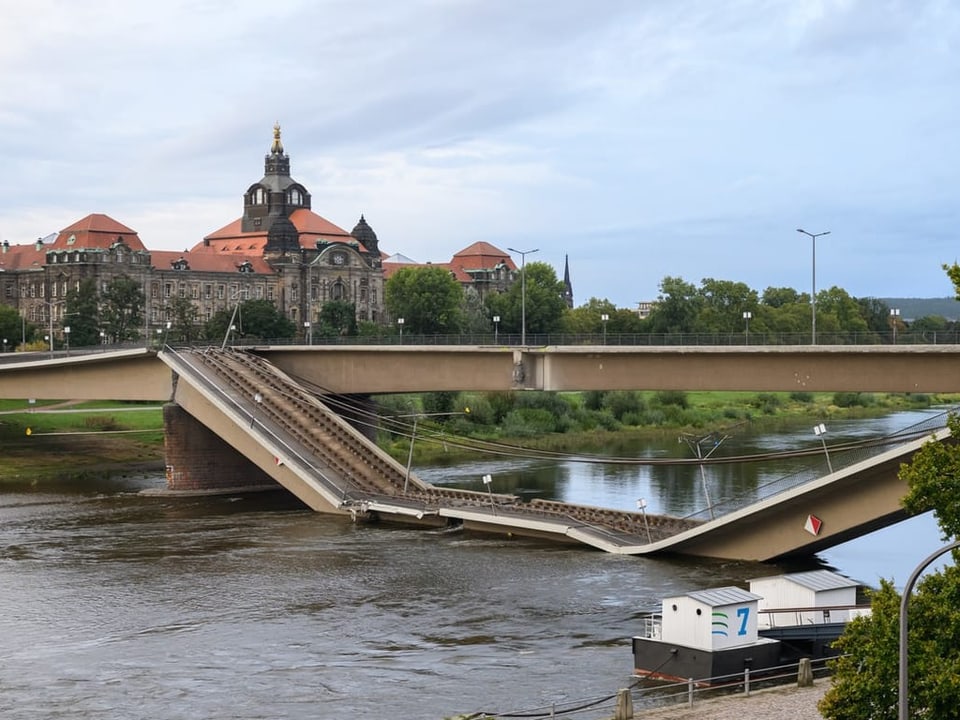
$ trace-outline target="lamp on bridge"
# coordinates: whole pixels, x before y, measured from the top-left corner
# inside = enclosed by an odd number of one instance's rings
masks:
[[[100,330],[99,332],[100,342],[101,346],[106,344],[106,334],[104,330]]]
[[[70,349],[69,346],[69,339],[71,330],[70,326],[65,326],[64,329],[65,345],[66,351],[66,355],[69,356]]]
[[[811,345],[816,345],[816,239],[822,236],[829,235],[831,231],[827,231],[816,233],[811,233],[801,228],[797,228],[797,232],[804,234],[810,237],[812,241],[812,283],[811,306],[812,310],[811,341]]]
[[[509,251],[521,255],[521,345],[526,347],[526,328],[525,299],[526,295],[525,288],[525,256],[539,251],[536,249],[522,251],[507,247]]]
[[[604,313],[600,315],[603,326],[603,345],[606,345],[607,339],[607,323],[609,320],[609,314]]]
[[[492,477],[490,474],[486,474],[482,478],[483,483],[487,488],[490,499],[491,504],[491,508],[494,514],[496,514],[496,509],[492,495],[492,491],[491,487],[492,481]]]
[[[646,512],[647,503],[645,499],[641,498],[637,500],[637,508],[642,512],[648,543],[652,543],[652,540],[648,522]]]
[[[255,393],[253,398],[255,403],[252,411],[251,416],[250,427],[253,428],[256,418],[257,412],[262,404],[263,398],[262,394],[259,391]]]
[[[501,319],[499,315],[494,315],[492,319],[494,324],[495,330],[495,340],[494,344],[498,344],[498,336],[499,324]]]
[[[7,338],[4,338],[3,341],[3,352],[5,353],[7,352],[8,342]]]
[[[899,321],[900,309],[896,308],[891,308],[890,312],[892,328],[892,338],[893,344],[897,344],[897,332]]]
[[[403,340],[403,331],[405,320],[403,317],[397,318],[397,323],[399,330],[399,343],[402,344]]]
[[[745,344],[749,345],[749,322],[752,317],[752,312],[748,311],[743,311],[743,318],[745,322]]]
[[[304,321],[303,325],[304,327],[305,338],[308,345],[312,345],[312,325],[310,321]]]
[[[826,429],[825,424],[821,423],[814,427],[814,432],[816,436],[820,438],[824,449],[829,472],[832,474],[833,470],[827,446],[825,440]]]

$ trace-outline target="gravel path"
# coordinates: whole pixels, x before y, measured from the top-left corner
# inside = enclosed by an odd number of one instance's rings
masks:
[[[814,687],[798,688],[794,686],[775,688],[753,692],[747,698],[742,695],[714,698],[695,702],[693,709],[684,705],[679,707],[655,709],[636,713],[634,717],[639,719],[654,718],[658,720],[784,720],[820,720],[822,716],[817,709],[817,704],[829,686],[829,680],[825,679],[815,683]]]

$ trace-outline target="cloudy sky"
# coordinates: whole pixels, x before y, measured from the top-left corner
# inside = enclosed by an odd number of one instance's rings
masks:
[[[857,297],[948,296],[954,292],[940,265],[959,258],[960,204],[960,4],[951,0],[300,0],[169,0],[148,4],[117,0],[0,0],[4,31],[0,51],[0,238],[21,244],[61,229],[92,212],[102,212],[135,229],[151,249],[185,249],[242,214],[242,192],[260,177],[275,120],[280,122],[294,177],[311,190],[314,210],[349,231],[362,212],[378,234],[384,251],[440,263],[474,241],[538,252],[527,259],[551,263],[560,275],[568,254],[577,305],[599,296],[626,308],[656,296],[661,278],[741,280],[756,290],[783,285],[809,292],[812,282],[812,242],[795,229],[832,233],[816,242],[816,287],[840,286]]]

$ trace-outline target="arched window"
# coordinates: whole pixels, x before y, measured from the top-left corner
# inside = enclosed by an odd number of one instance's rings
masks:
[[[338,301],[345,299],[345,288],[343,282],[338,281],[333,284],[332,289],[331,295],[333,300]]]
[[[302,196],[301,192],[298,188],[294,187],[289,190],[289,198],[288,200],[289,204],[298,206],[302,204]]]

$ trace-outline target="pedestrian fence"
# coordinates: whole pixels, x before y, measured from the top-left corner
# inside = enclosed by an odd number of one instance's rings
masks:
[[[802,658],[798,662],[767,668],[761,672],[747,668],[741,673],[666,683],[641,677],[635,678],[629,686],[609,695],[562,700],[546,705],[501,713],[480,712],[451,716],[445,720],[508,720],[512,719],[601,720],[631,720],[636,714],[654,710],[684,706],[692,708],[698,703],[711,698],[737,696],[748,697],[752,692],[786,685],[795,682],[800,686],[811,685],[814,679],[828,677],[830,673],[827,659]]]

